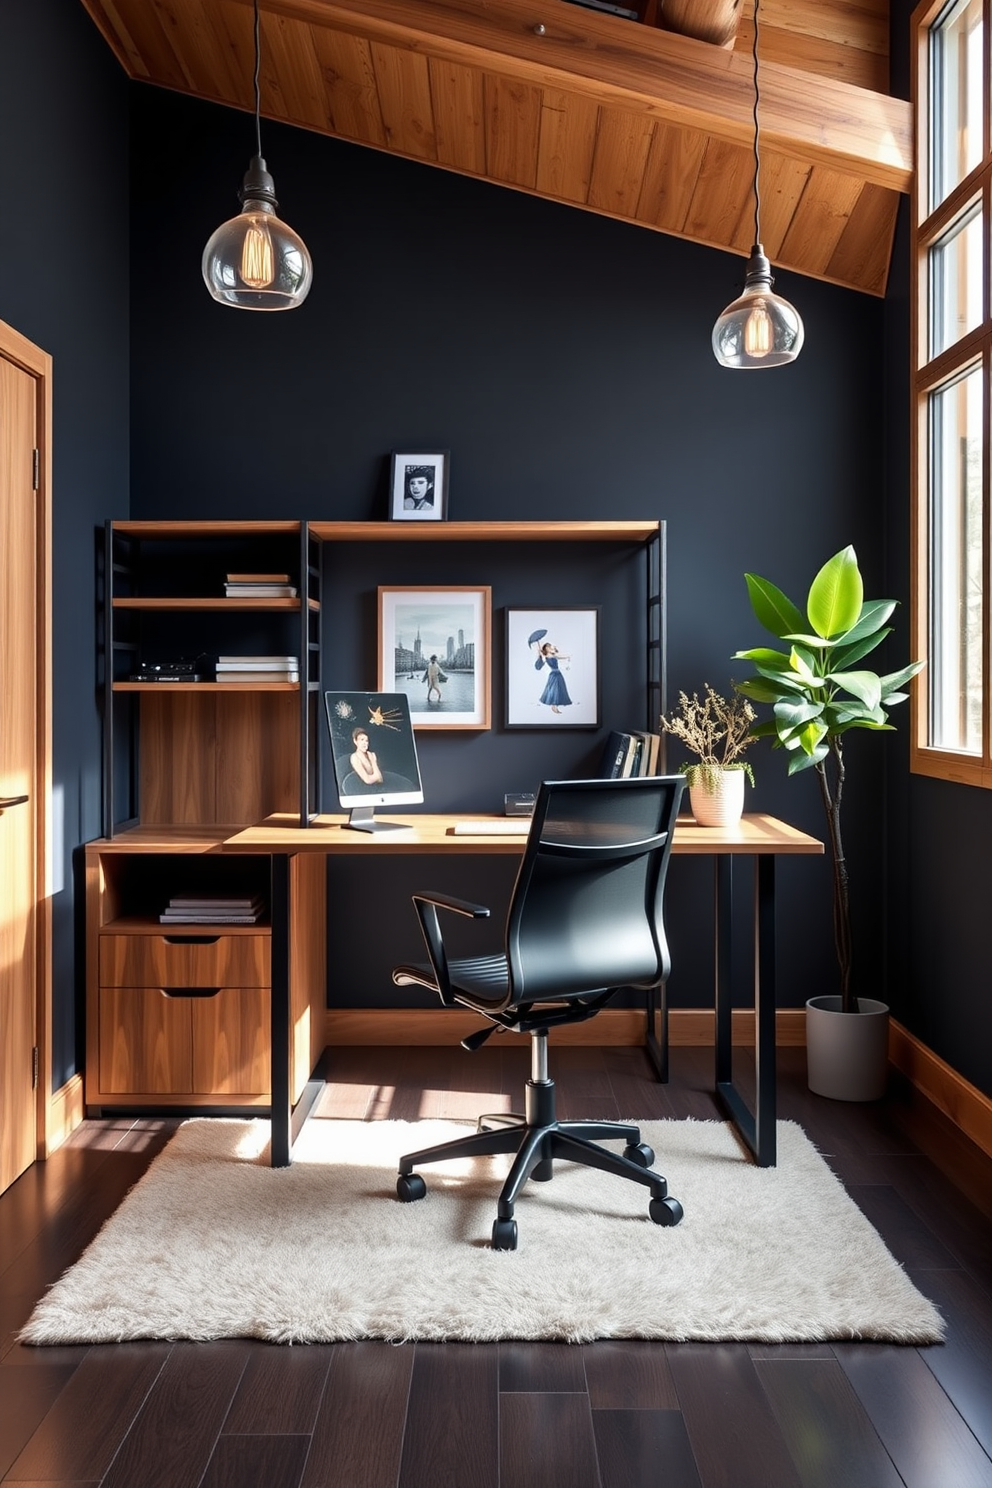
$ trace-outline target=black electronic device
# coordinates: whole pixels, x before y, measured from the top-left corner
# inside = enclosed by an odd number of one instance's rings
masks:
[[[375,807],[423,803],[424,797],[408,698],[400,693],[328,691],[324,694],[332,761],[339,800],[343,809],[351,810],[347,827],[368,832],[404,830],[402,824],[381,821],[374,816]]]
[[[201,658],[192,660],[178,659],[159,662],[140,662],[136,671],[130,674],[130,680],[134,682],[169,683],[183,682],[196,683],[204,680],[204,674],[198,669]]]
[[[532,816],[535,807],[536,795],[532,792],[511,792],[504,795],[504,811],[507,816]]]

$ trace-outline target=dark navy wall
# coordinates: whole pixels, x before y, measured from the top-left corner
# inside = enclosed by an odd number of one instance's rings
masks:
[[[0,5],[0,137],[4,142],[4,204],[0,234],[0,317],[53,356],[53,528],[54,748],[53,752],[54,1086],[81,1067],[82,969],[78,928],[82,901],[73,893],[73,849],[101,832],[100,728],[95,699],[95,659],[93,531],[107,517],[128,514],[128,296],[130,251],[128,217],[128,86],[125,76],[77,0],[32,0]]]
[[[411,443],[451,449],[450,515],[457,518],[664,518],[669,527],[669,690],[731,687],[733,651],[765,639],[750,615],[743,573],[753,568],[801,599],[818,566],[847,542],[855,543],[873,593],[883,590],[883,302],[783,273],[778,286],[802,310],[808,343],[795,367],[753,376],[718,368],[710,349],[711,323],[742,285],[742,260],[638,228],[303,132],[263,123],[263,143],[285,216],[304,235],[315,261],[314,288],[302,310],[277,316],[238,314],[213,304],[200,282],[199,255],[212,228],[232,212],[253,139],[248,117],[140,86],[133,97],[132,515],[139,517],[383,517],[389,450]],[[798,1007],[811,993],[832,990],[829,881],[824,861],[799,860],[781,865],[780,1001]],[[849,851],[858,888],[861,965],[872,991],[879,982],[883,811],[875,802],[887,740],[866,736],[851,743]],[[673,1002],[696,1006],[707,1001],[709,882],[704,865],[678,864],[672,890]],[[487,777],[501,789],[523,786],[517,762],[507,779],[506,736],[428,741],[435,809],[464,809],[466,782]],[[822,833],[815,777],[787,781],[783,758],[754,750],[758,785],[750,803]],[[344,1002],[382,1001],[388,994],[389,955],[376,928],[377,964],[368,943],[335,950],[338,994]],[[350,919],[384,900],[366,883],[341,893]],[[182,160],[182,210],[162,211],[163,189]],[[639,647],[622,650],[603,664],[640,669]],[[409,581],[438,582],[418,558]],[[369,567],[355,579],[370,595],[379,579]],[[575,736],[576,761],[590,746]]]

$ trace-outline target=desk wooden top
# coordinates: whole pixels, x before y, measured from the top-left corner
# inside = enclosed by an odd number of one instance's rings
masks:
[[[280,853],[317,852],[339,854],[488,854],[520,855],[530,822],[521,817],[520,834],[496,835],[455,835],[453,829],[456,820],[485,821],[485,814],[459,815],[405,815],[384,810],[383,819],[401,824],[406,830],[374,834],[347,828],[345,815],[320,815],[305,829],[296,825],[296,816],[278,813],[225,839],[222,850],[241,853]],[[672,852],[681,855],[748,855],[789,854],[822,855],[824,843],[767,814],[746,814],[734,829],[698,826],[690,816],[678,818]],[[506,818],[494,816],[490,819],[502,822]]]

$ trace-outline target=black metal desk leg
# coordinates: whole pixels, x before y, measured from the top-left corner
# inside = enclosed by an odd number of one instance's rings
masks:
[[[774,899],[775,883],[775,860],[773,855],[757,855],[755,861],[755,1045],[756,1099],[754,1151],[758,1166],[775,1166],[777,1154],[776,1131],[776,1012]]]
[[[289,1166],[291,1159],[290,1041],[291,1029],[289,982],[290,879],[288,854],[272,854],[270,861],[270,899],[271,933],[270,963],[271,979],[271,1063],[270,1070],[271,1092],[271,1131],[270,1160],[273,1167]]]
[[[732,1081],[732,1024],[733,990],[732,979],[733,861],[731,855],[716,855],[714,862],[714,946],[715,1056],[715,1084],[718,1089]]]

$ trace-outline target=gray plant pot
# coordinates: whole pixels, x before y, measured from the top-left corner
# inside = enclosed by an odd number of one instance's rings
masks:
[[[840,995],[812,997],[806,1004],[806,1027],[808,1086],[815,1093],[837,1100],[868,1101],[880,1099],[885,1093],[887,1076],[889,1007],[881,1001],[859,998],[860,1012],[842,1013]]]

